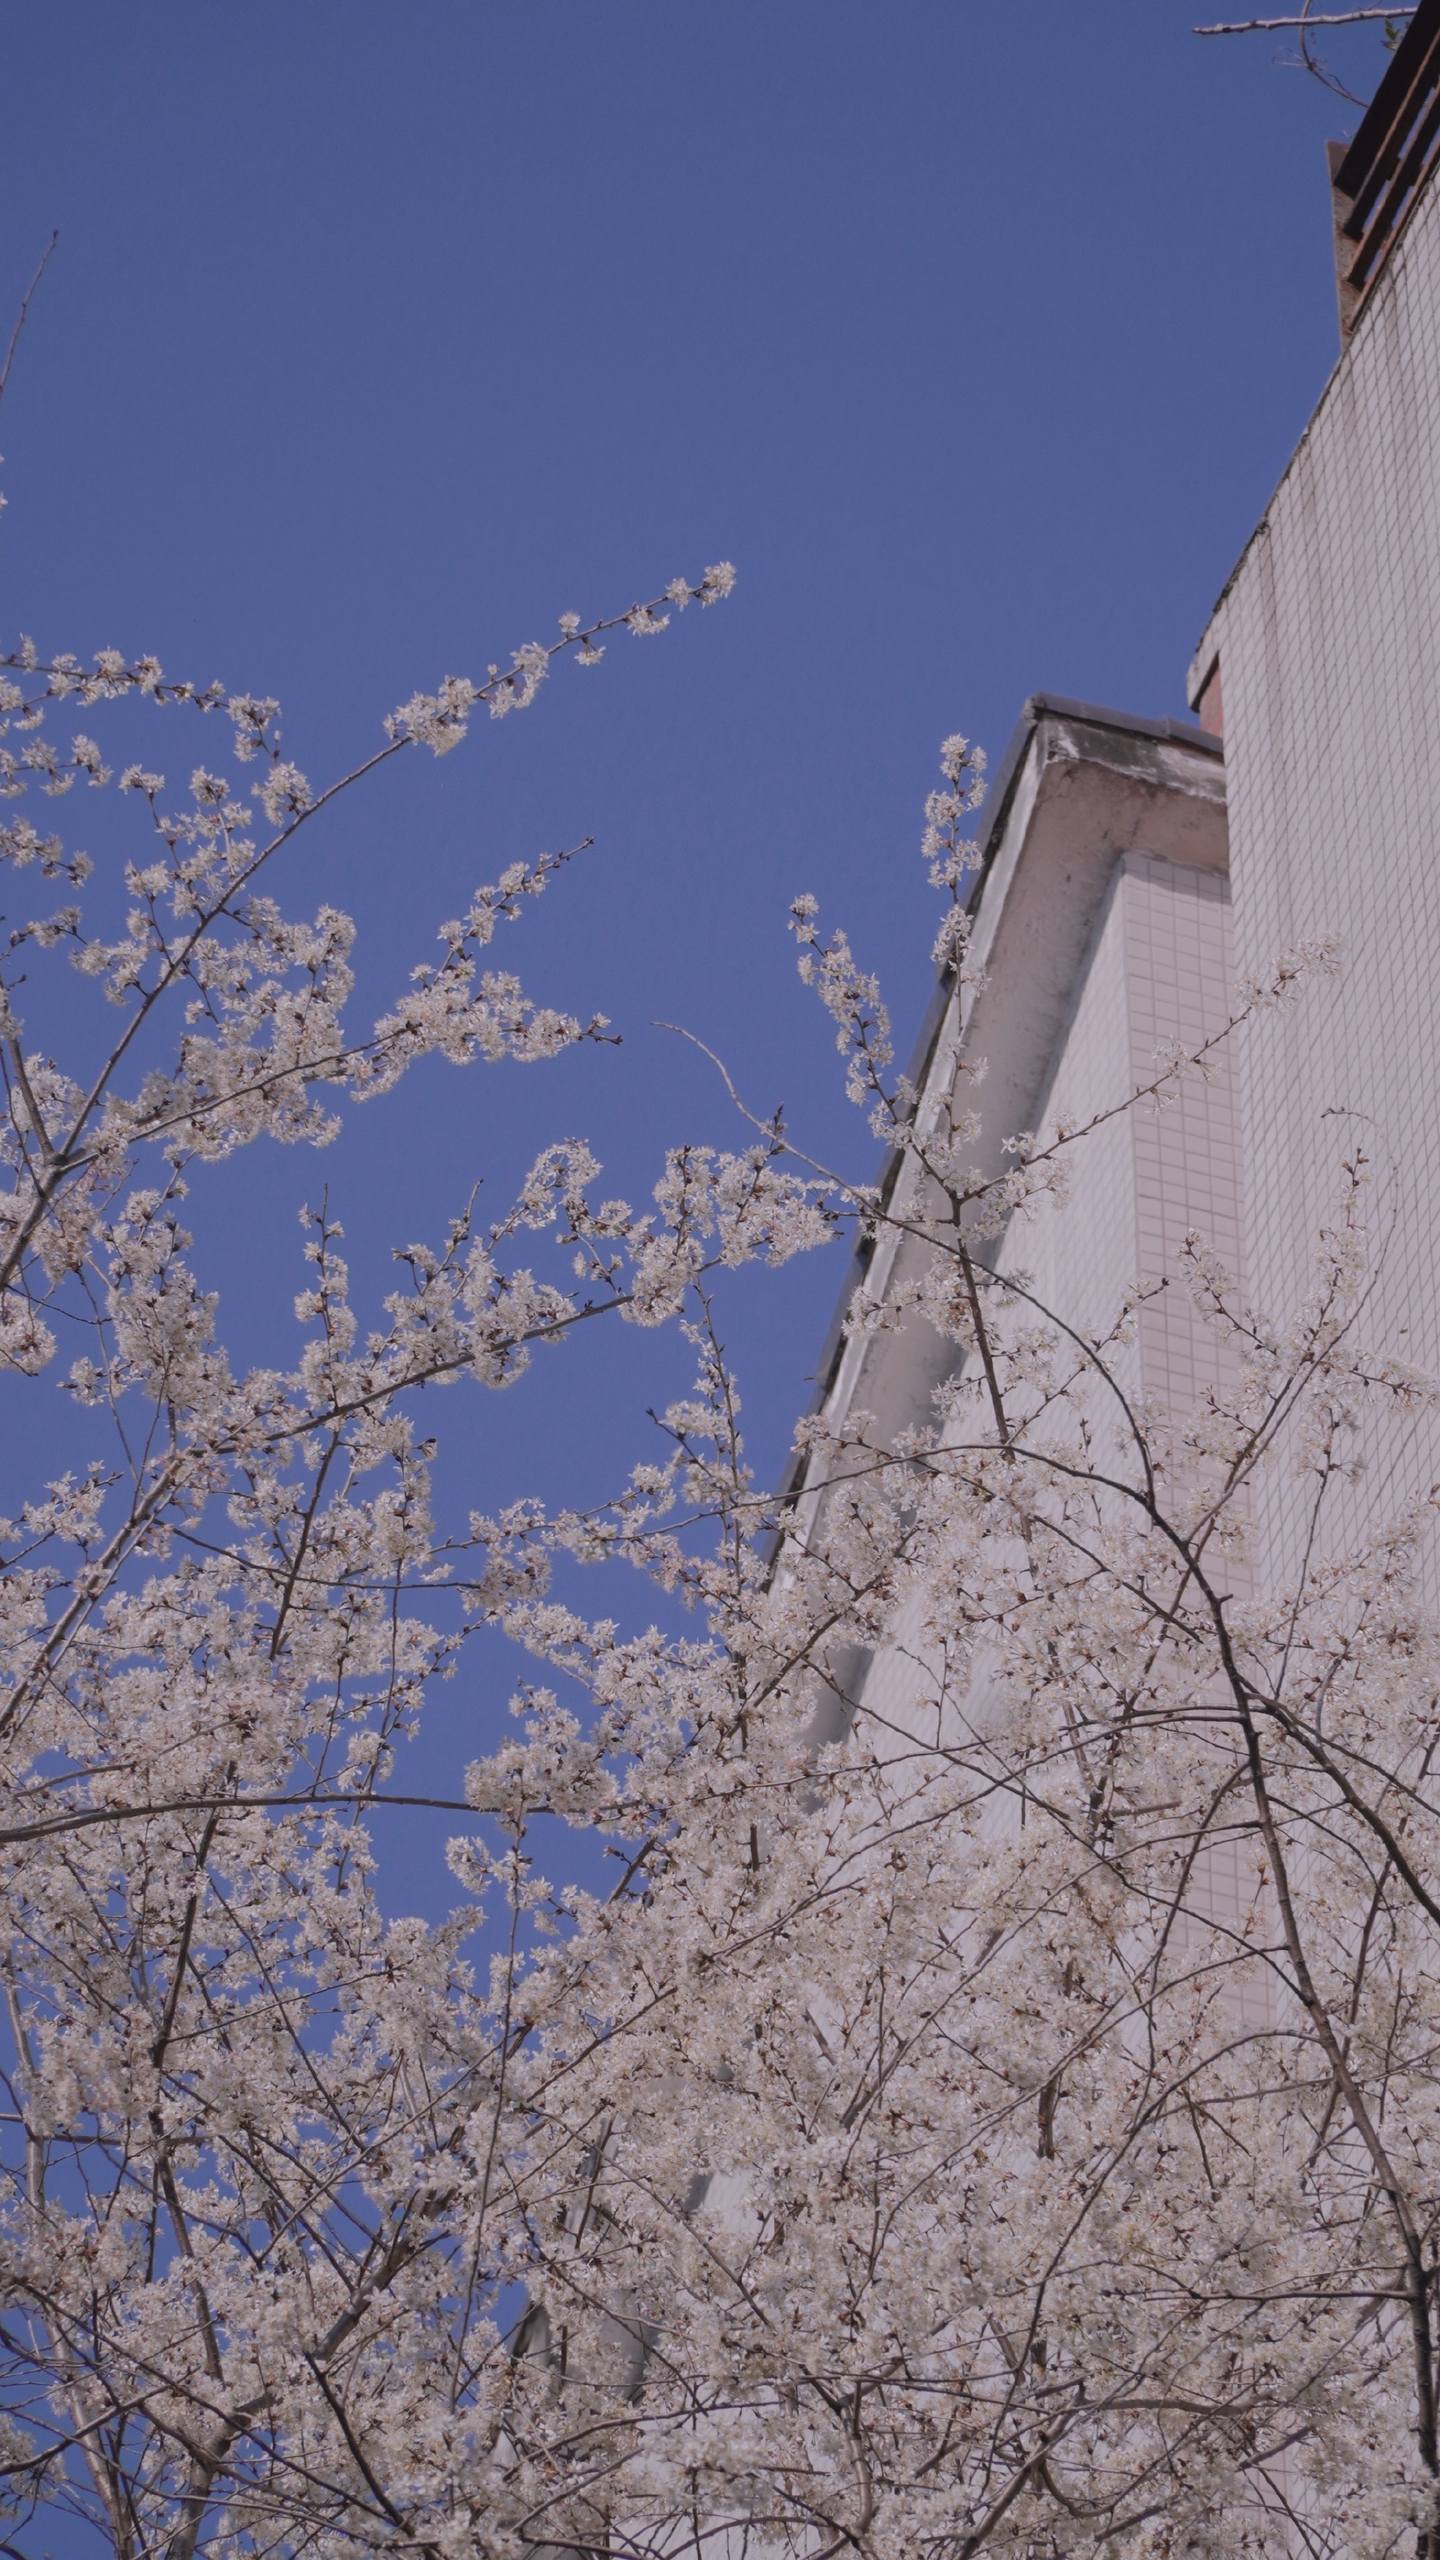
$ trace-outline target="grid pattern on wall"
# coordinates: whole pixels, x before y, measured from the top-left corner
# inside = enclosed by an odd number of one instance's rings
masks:
[[[1041,1205],[1031,1217],[1013,1222],[999,1256],[1000,1267],[1024,1276],[1039,1299],[1090,1338],[1105,1337],[1133,1284],[1165,1279],[1168,1286],[1142,1319],[1136,1343],[1111,1361],[1127,1394],[1141,1393],[1177,1415],[1224,1378],[1227,1354],[1177,1278],[1184,1235],[1197,1228],[1222,1256],[1234,1256],[1236,1237],[1233,1099],[1228,1054],[1222,1049],[1212,1081],[1186,1077],[1169,1108],[1142,1102],[1076,1143],[1070,1206]],[[1133,853],[1118,859],[1050,1070],[1039,1130],[1048,1137],[1060,1121],[1080,1125],[1153,1079],[1157,1047],[1175,1040],[1194,1050],[1227,1019],[1231,989],[1227,884],[1224,874]],[[861,1704],[882,1750],[943,1739],[946,1718],[961,1717],[967,1732],[994,1730],[1004,1713],[980,1660],[962,1686],[945,1693],[946,1666],[917,1602],[899,1611],[889,1643],[874,1654],[865,1679]],[[1089,1402],[1103,1434],[1119,1411],[1101,1389]],[[1016,1817],[1012,1797],[993,1797],[990,1822],[1005,1824]]]
[[[1339,984],[1314,986],[1293,1013],[1257,1025],[1243,1043],[1239,1112],[1245,1274],[1256,1303],[1281,1319],[1298,1310],[1314,1281],[1318,1240],[1337,1199],[1342,1157],[1361,1145],[1374,1171],[1368,1204],[1380,1269],[1359,1327],[1366,1343],[1440,1374],[1440,1061],[1436,1061],[1440,979],[1440,686],[1440,189],[1433,185],[1405,232],[1263,522],[1220,604],[1201,661],[1219,654],[1223,675],[1237,966],[1260,977],[1281,950],[1317,935],[1338,934],[1343,950]],[[1440,1474],[1440,1432],[1434,1418],[1400,1410],[1368,1430],[1365,1474],[1330,1512],[1329,1544],[1344,1545],[1422,1496]],[[1257,1568],[1270,1581],[1289,1579],[1300,1555],[1310,1500],[1306,1483],[1282,1463],[1266,1482],[1258,1514]]]

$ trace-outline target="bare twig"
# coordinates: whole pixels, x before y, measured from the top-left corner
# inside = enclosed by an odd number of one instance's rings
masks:
[[[52,233],[23,296],[0,370],[0,398],[3,398],[31,304],[49,260],[58,242],[59,232],[57,227]]]
[[[1222,22],[1196,27],[1192,32],[1206,37],[1293,29],[1299,33],[1298,64],[1349,105],[1363,108],[1367,102],[1345,84],[1314,51],[1312,39],[1316,28],[1380,21],[1394,41],[1401,21],[1415,17],[1416,7],[1365,7],[1349,10],[1316,12],[1310,0],[1304,0],[1298,13],[1234,22]]]
[[[1417,12],[1414,6],[1395,7],[1367,7],[1317,14],[1305,13],[1196,26],[1191,32],[1199,36],[1220,36],[1251,32],[1268,32],[1375,21],[1395,22],[1413,17]]]

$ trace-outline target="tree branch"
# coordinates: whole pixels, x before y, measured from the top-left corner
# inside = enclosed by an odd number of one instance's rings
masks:
[[[0,370],[0,400],[4,395],[31,304],[59,238],[58,228],[52,232],[49,242],[42,254],[21,302]]]
[[[1222,36],[1253,32],[1270,32],[1377,21],[1393,22],[1414,17],[1416,8],[1403,7],[1366,7],[1314,15],[1305,13],[1195,26],[1191,32],[1198,36]]]

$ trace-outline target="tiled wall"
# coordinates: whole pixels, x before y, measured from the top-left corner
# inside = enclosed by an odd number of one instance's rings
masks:
[[[1432,186],[1405,233],[1258,533],[1220,605],[1201,662],[1218,646],[1223,680],[1237,966],[1260,975],[1284,946],[1324,933],[1343,939],[1342,980],[1314,988],[1294,1014],[1247,1035],[1239,1085],[1246,1280],[1260,1303],[1284,1316],[1304,1298],[1343,1154],[1359,1140],[1373,1161],[1372,1225],[1394,1231],[1360,1334],[1397,1357],[1440,1372],[1440,1094],[1436,1029],[1440,1008],[1440,372],[1440,188]],[[1349,1543],[1367,1522],[1388,1517],[1440,1477],[1440,1437],[1432,1421],[1399,1415],[1368,1432],[1367,1473],[1331,1514],[1330,1542]],[[1260,1504],[1257,1566],[1271,1580],[1293,1571],[1303,1531],[1305,1491],[1291,1471],[1276,1469]]]
[[[1107,1335],[1133,1282],[1170,1279],[1164,1295],[1144,1313],[1135,1345],[1112,1356],[1121,1383],[1177,1413],[1222,1376],[1223,1354],[1176,1275],[1180,1245],[1193,1228],[1230,1260],[1236,1251],[1233,1097],[1228,1051],[1220,1052],[1212,1081],[1187,1078],[1168,1109],[1142,1102],[1075,1144],[1071,1204],[1061,1209],[1044,1203],[1005,1238],[1001,1266],[1023,1273],[1039,1299],[1090,1339]],[[1132,853],[1119,859],[1053,1063],[1040,1131],[1048,1135],[1058,1120],[1081,1124],[1151,1080],[1158,1045],[1178,1040],[1193,1051],[1227,1018],[1231,986],[1227,886],[1224,875]],[[918,1603],[911,1603],[871,1665],[863,1692],[865,1708],[882,1722],[896,1750],[905,1735],[933,1741],[943,1672]],[[952,1703],[972,1730],[988,1721],[983,1665]],[[1102,1388],[1090,1405],[1103,1433],[1119,1413]]]
[[[1093,1337],[1107,1333],[1122,1297],[1134,1283],[1167,1285],[1141,1312],[1137,1357],[1117,1364],[1126,1383],[1178,1415],[1221,1376],[1225,1354],[1180,1279],[1180,1247],[1192,1229],[1232,1264],[1238,1251],[1231,1054],[1228,1046],[1215,1051],[1209,1080],[1185,1076],[1162,1106],[1146,1100],[1074,1146],[1071,1205],[1042,1213],[1008,1242],[1006,1259],[1035,1269],[1041,1294],[1057,1313]],[[1231,1000],[1228,893],[1224,874],[1130,853],[1121,859],[1053,1074],[1043,1124],[1080,1123],[1154,1080],[1158,1050],[1177,1043],[1191,1055],[1226,1022]]]

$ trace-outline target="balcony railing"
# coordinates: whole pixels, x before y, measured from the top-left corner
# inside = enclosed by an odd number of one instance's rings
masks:
[[[1440,0],[1422,0],[1351,143],[1331,146],[1331,174],[1335,192],[1337,273],[1342,334],[1348,336],[1359,318],[1409,214],[1440,160]]]

